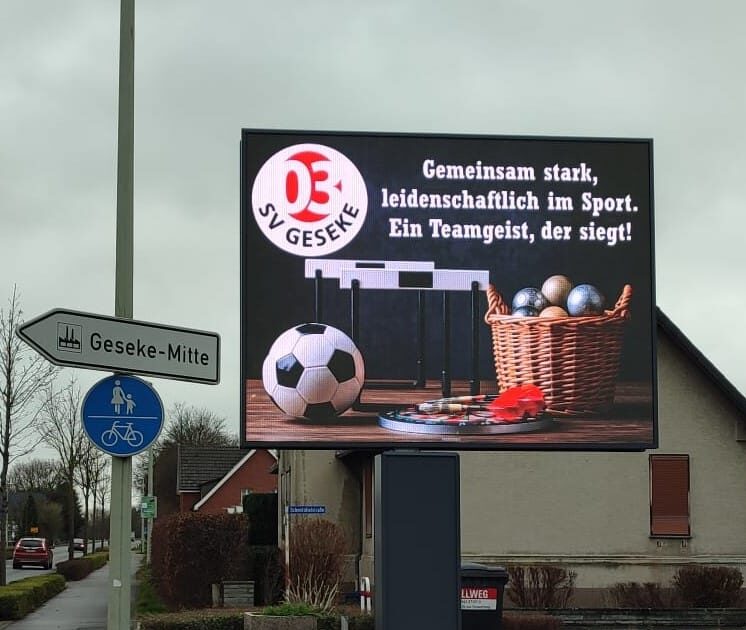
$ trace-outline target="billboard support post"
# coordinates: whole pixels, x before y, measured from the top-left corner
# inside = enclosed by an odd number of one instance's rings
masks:
[[[457,630],[461,628],[460,602],[460,478],[458,453],[448,452],[387,451],[375,457],[375,568],[375,630],[407,630],[420,627],[432,630]]]

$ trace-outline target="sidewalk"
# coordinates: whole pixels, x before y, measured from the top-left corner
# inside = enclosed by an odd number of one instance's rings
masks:
[[[0,622],[0,629],[17,630],[106,630],[109,592],[109,568],[108,564],[80,581],[68,582],[65,590],[23,619],[13,622]],[[132,553],[132,575],[139,568],[143,555]],[[136,593],[133,577],[133,601]]]

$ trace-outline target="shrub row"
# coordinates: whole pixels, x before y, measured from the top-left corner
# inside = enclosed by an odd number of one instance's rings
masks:
[[[26,578],[13,582],[5,586],[0,587],[0,619],[21,619],[59,593],[65,588],[65,579],[60,575],[50,574]]]
[[[157,614],[147,614],[138,618],[141,630],[244,630],[244,612],[227,610],[199,610]],[[374,630],[374,617],[370,615],[348,617],[348,630]],[[341,626],[340,618],[336,616],[323,616],[317,618],[317,630],[340,630]],[[540,630],[540,626],[531,626],[529,627],[515,627],[515,630]],[[551,626],[549,630],[554,630],[555,626]]]
[[[219,610],[202,610],[200,611],[188,611],[158,614],[149,614],[143,615],[138,619],[141,630],[243,630],[244,622],[242,611]]]
[[[196,608],[209,606],[211,602],[211,584],[229,580],[247,580],[248,519],[243,515],[219,514],[207,514],[191,512],[173,514],[155,521],[152,536],[151,572],[154,584],[160,597],[170,608]]]
[[[743,583],[743,576],[740,570],[734,568],[699,565],[688,565],[677,570],[672,581],[672,591],[670,595],[660,583],[648,582],[642,584],[635,582],[624,582],[615,584],[610,590],[611,599],[616,606],[627,608],[659,609],[672,607],[697,608],[725,608],[738,606],[741,598],[741,587]]]
[[[548,615],[538,614],[534,615],[505,613],[503,616],[502,630],[557,630],[561,628],[562,624],[558,618]]]
[[[76,581],[84,578],[94,571],[104,566],[108,560],[108,553],[104,552],[99,552],[78,558],[56,563],[57,572],[61,575],[68,581]]]

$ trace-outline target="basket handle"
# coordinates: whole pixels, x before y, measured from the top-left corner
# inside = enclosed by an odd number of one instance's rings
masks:
[[[615,305],[613,310],[609,312],[610,317],[628,319],[630,318],[630,312],[629,307],[633,291],[631,285],[625,284],[623,288],[622,292]]]
[[[494,285],[490,283],[487,288],[486,293],[488,305],[488,309],[484,318],[485,322],[489,325],[491,324],[490,317],[496,314],[501,315],[506,315],[510,313],[510,310],[508,306],[504,301],[500,293],[496,289]]]

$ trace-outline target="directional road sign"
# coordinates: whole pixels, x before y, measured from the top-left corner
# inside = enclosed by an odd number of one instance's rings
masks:
[[[164,416],[162,403],[157,393],[148,383],[136,377],[116,374],[99,381],[89,390],[84,399],[82,407],[82,421],[83,427],[89,438],[99,449],[114,456],[127,457],[135,455],[145,450],[157,439],[163,425]]]
[[[141,517],[148,519],[156,518],[157,514],[157,496],[143,496],[141,500]]]
[[[212,384],[219,383],[220,336],[216,333],[61,309],[54,309],[18,327],[18,335],[50,361],[58,365],[81,368],[141,374],[150,376]]]

